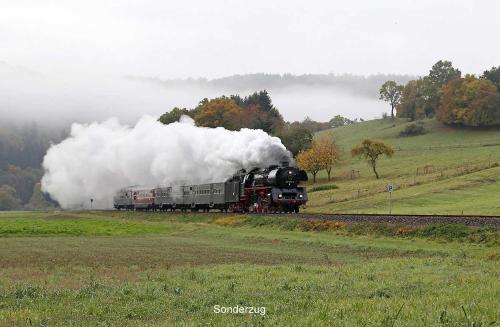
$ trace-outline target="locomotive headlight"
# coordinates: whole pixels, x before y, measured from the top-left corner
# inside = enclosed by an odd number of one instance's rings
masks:
[[[282,194],[280,194],[282,193],[278,194],[278,198],[282,199],[280,198],[282,198]]]
[[[299,198],[302,199],[303,197],[303,195],[301,194],[299,194]]]

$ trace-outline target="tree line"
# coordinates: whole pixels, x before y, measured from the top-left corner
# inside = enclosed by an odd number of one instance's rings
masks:
[[[387,101],[391,107],[391,117],[394,118],[394,110],[397,117],[415,120],[434,117],[442,123],[450,125],[458,125],[475,127],[500,125],[500,66],[486,70],[479,76],[468,74],[462,77],[461,71],[453,66],[451,62],[441,60],[433,65],[428,75],[408,82],[404,85],[399,85],[393,80],[386,81],[381,87],[379,92],[381,100]]]
[[[271,97],[265,89],[243,97],[239,95],[222,96],[211,99],[204,98],[196,107],[191,109],[176,107],[160,116],[159,121],[165,124],[177,122],[183,114],[190,117],[195,121],[197,126],[208,127],[223,127],[230,130],[238,130],[242,128],[261,129],[269,134],[280,138],[289,151],[295,156],[301,151],[312,148],[314,132],[356,123],[363,119],[351,119],[338,115],[334,117],[328,122],[318,122],[307,117],[302,121],[286,122],[277,108],[273,105]]]
[[[242,128],[261,129],[273,136],[279,137],[284,145],[293,155],[296,159],[297,166],[311,174],[315,183],[318,172],[325,170],[329,181],[334,166],[340,163],[343,155],[342,149],[337,145],[333,132],[327,132],[314,139],[314,133],[332,128],[354,124],[363,121],[363,119],[351,119],[338,115],[326,122],[318,122],[307,117],[301,122],[286,122],[273,104],[269,93],[264,90],[243,97],[239,95],[223,96],[211,99],[204,98],[194,109],[180,108],[174,108],[160,116],[159,121],[165,124],[177,122],[184,115],[191,117],[195,122],[197,126],[206,127],[223,127],[230,130],[238,130]],[[352,149],[350,154],[354,157],[363,157],[372,168],[376,178],[380,178],[376,168],[378,159],[384,155],[390,158],[394,152],[391,146],[381,141],[367,139]]]

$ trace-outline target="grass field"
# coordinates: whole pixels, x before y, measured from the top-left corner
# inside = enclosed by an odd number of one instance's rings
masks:
[[[424,135],[409,137],[400,137],[399,133],[409,123],[401,120],[389,120],[369,121],[349,126],[333,129],[337,141],[344,151],[343,162],[334,169],[333,181],[327,182],[325,172],[320,172],[318,184],[325,188],[333,184],[336,188],[309,193],[308,212],[388,213],[388,201],[387,184],[393,184],[397,190],[393,193],[393,212],[413,214],[472,214],[500,215],[500,129],[478,130],[446,127],[434,120],[424,120],[423,124],[428,133]],[[380,160],[377,165],[382,179],[376,180],[370,167],[364,161],[350,158],[350,148],[365,138],[381,139],[394,146],[396,152],[393,158]],[[356,172],[351,180],[351,170]],[[425,174],[423,166],[428,166]]]
[[[360,226],[340,224],[325,225],[318,221],[306,222],[281,217],[194,215],[147,213],[87,212],[62,212],[58,213],[0,213],[0,326],[108,326],[181,325],[192,326],[247,325],[262,326],[499,326],[498,301],[500,297],[499,267],[500,251],[498,230],[471,228],[458,225],[423,227],[416,231],[404,226]],[[214,314],[213,305],[266,307],[266,314]]]

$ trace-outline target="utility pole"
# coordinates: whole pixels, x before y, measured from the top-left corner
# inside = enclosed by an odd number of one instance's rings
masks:
[[[93,203],[94,199],[92,197],[90,200],[90,210],[94,209],[93,208]]]

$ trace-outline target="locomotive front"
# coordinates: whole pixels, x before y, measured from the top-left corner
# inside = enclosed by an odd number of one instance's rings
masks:
[[[300,182],[307,181],[307,173],[304,171],[294,167],[278,167],[269,171],[268,178],[270,185],[272,185],[271,196],[273,206],[278,208],[286,212],[299,212],[299,207],[305,205],[308,199],[306,191],[304,187],[299,186]]]

